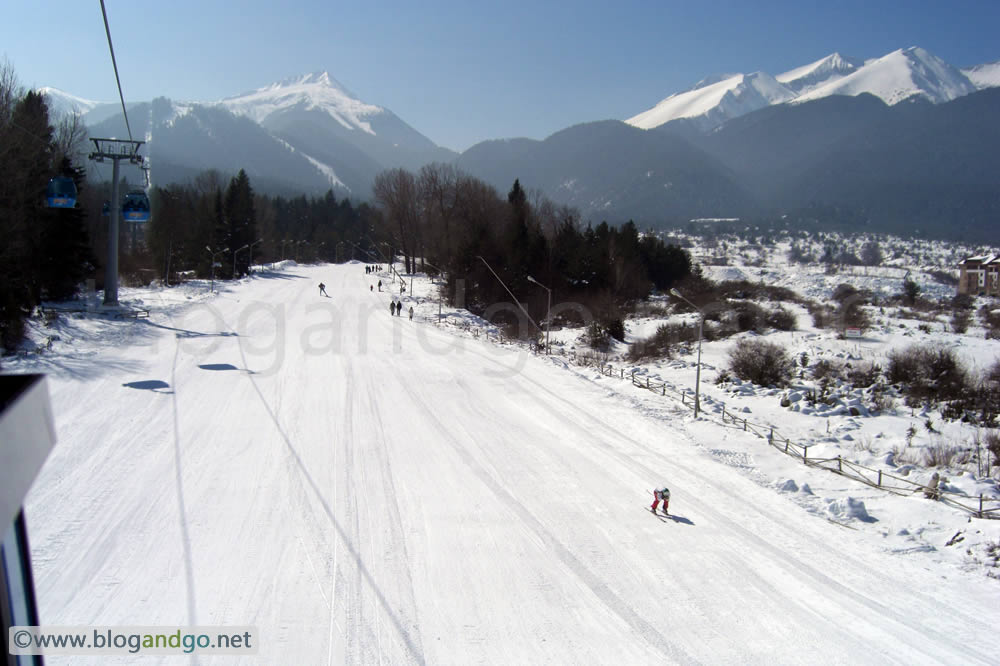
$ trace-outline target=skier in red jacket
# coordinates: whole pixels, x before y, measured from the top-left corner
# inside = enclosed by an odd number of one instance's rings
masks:
[[[661,501],[663,502],[663,512],[665,515],[669,515],[668,507],[669,503],[670,493],[669,489],[665,486],[653,491],[654,496],[654,500],[651,507],[651,511],[655,514],[658,506]]]

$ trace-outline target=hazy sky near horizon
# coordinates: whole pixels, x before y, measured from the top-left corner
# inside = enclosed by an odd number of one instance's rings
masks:
[[[521,0],[493,3],[453,0],[343,2],[316,0],[288,0],[284,2],[200,0],[143,1],[104,0],[126,101],[146,101],[161,96],[184,101],[215,101],[298,75],[325,70],[363,101],[383,106],[438,144],[461,151],[482,140],[515,137],[542,138],[574,124],[595,120],[628,118],[716,73],[764,71],[776,75],[836,52],[856,58],[876,58],[900,48],[918,45],[958,67],[1000,60],[1000,3],[996,0],[909,1],[855,0],[821,3],[784,0],[622,0],[618,2]],[[25,87],[51,86],[86,99],[115,102],[118,98],[99,0],[5,1],[0,26],[0,58],[6,58]]]

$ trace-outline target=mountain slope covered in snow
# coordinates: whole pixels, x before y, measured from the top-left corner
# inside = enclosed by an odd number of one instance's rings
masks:
[[[863,62],[834,53],[815,62],[788,71],[775,77],[760,72],[750,75],[735,74],[713,79],[711,85],[700,84],[691,90],[669,96],[650,109],[627,119],[627,123],[646,129],[656,128],[675,120],[686,119],[701,131],[708,131],[730,120],[768,106],[792,102],[805,102],[835,95],[854,96],[869,93],[892,105],[914,97],[922,97],[936,104],[952,100],[986,86],[1000,84],[1000,67],[985,65],[961,71],[918,46],[895,51],[883,57]],[[970,81],[969,73],[977,78],[977,82]]]
[[[895,51],[881,58],[869,62],[847,75],[827,82],[798,97],[796,101],[806,101],[834,95],[847,95],[854,96],[864,93],[873,94],[891,105],[916,96],[924,97],[936,105],[974,92],[978,89],[961,71],[919,47],[912,47]]]

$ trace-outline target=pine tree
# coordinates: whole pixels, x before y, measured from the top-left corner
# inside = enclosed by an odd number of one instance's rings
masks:
[[[73,297],[85,276],[91,272],[94,264],[86,223],[86,210],[80,206],[70,209],[41,209],[39,223],[39,251],[37,255],[40,291],[43,298],[53,300],[63,300]],[[83,168],[74,168],[68,157],[63,157],[58,176],[73,178],[79,194],[83,191],[86,177]]]
[[[242,168],[236,177],[232,179],[226,193],[224,211],[225,220],[228,224],[230,257],[231,261],[236,252],[256,240],[256,220],[253,193],[248,176]],[[233,278],[238,278],[249,273],[250,260],[248,252],[245,250],[236,254],[236,264],[236,274]]]

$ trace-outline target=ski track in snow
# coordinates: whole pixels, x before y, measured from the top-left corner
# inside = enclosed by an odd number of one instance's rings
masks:
[[[718,443],[698,442],[696,422],[681,407],[609,392],[601,379],[541,358],[387,314],[387,292],[369,292],[362,265],[295,267],[247,281],[206,302],[153,315],[148,323],[125,323],[114,345],[97,349],[91,364],[54,363],[49,382],[60,440],[28,499],[27,512],[43,624],[257,625],[261,663],[711,663],[992,663],[980,637],[1000,620],[992,582],[959,575],[945,580],[915,562],[883,553],[867,535],[814,519],[786,496],[745,476],[752,461]],[[666,479],[674,495],[668,525],[644,516],[650,488]],[[315,284],[322,278],[333,298],[316,301]],[[170,379],[166,389],[140,390],[153,379]]]

